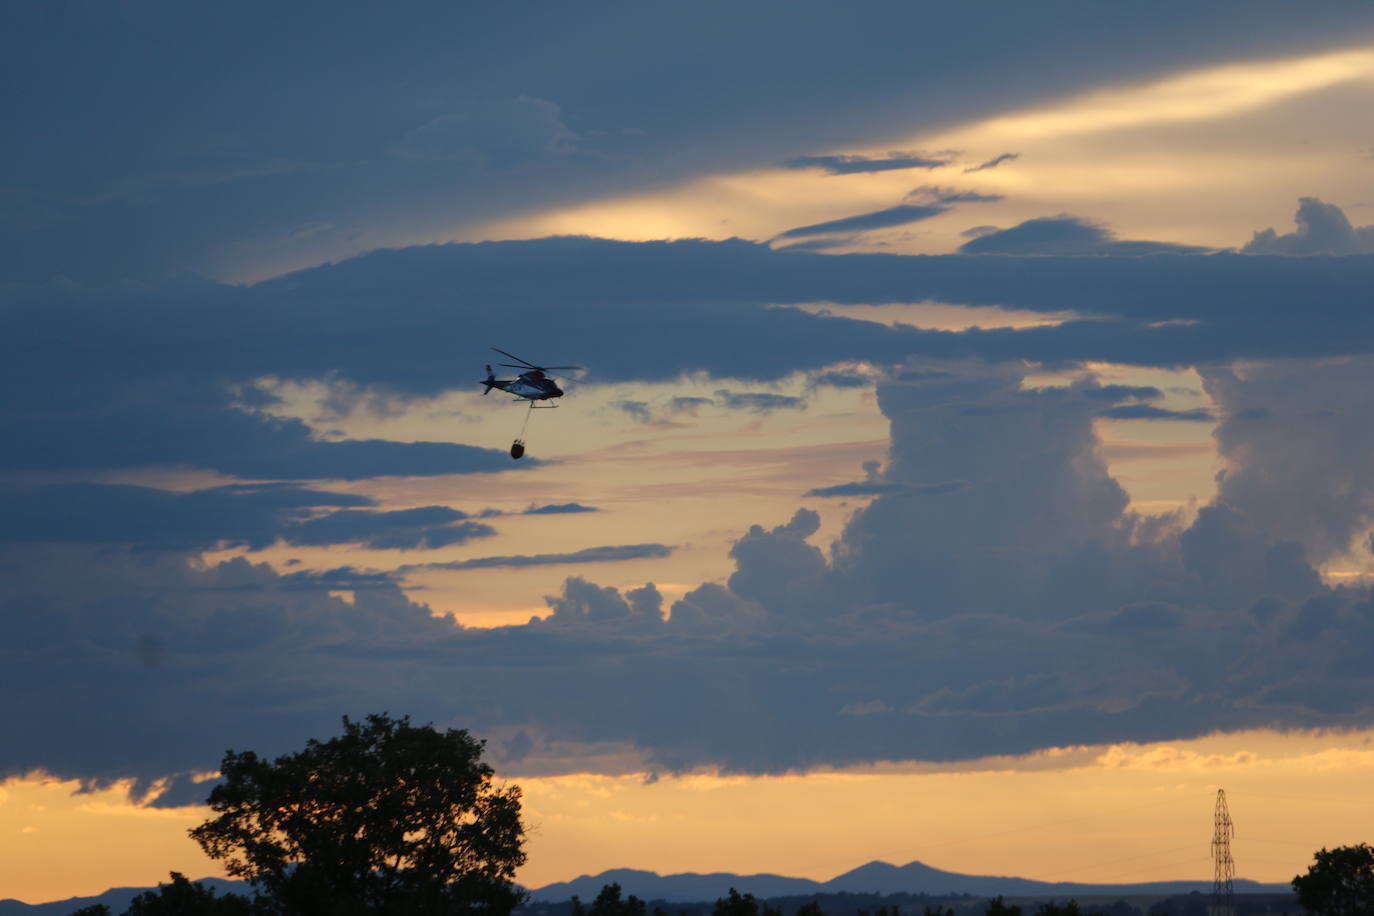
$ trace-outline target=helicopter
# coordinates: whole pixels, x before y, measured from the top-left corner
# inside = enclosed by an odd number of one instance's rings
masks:
[[[557,408],[557,404],[546,402],[562,397],[564,392],[546,372],[553,370],[581,370],[580,366],[538,366],[499,348],[491,347],[494,351],[516,361],[519,365],[502,363],[497,365],[524,370],[515,379],[495,379],[491,364],[486,366],[487,376],[482,382],[484,386],[483,396],[495,388],[515,396],[515,400],[526,400],[530,408]],[[525,449],[523,439],[517,438],[512,445],[510,451],[512,458],[517,459],[523,456]],[[526,426],[529,417],[527,413]]]

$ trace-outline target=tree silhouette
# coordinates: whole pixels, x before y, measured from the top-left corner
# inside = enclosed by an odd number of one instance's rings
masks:
[[[1039,904],[1035,912],[1035,916],[1082,916],[1077,900],[1070,900],[1066,904],[1060,905],[1053,901]]]
[[[631,894],[627,899],[621,900],[621,886],[617,883],[604,885],[588,911],[577,896],[572,897],[572,916],[645,916],[647,903]]]
[[[250,752],[227,751],[220,768],[223,780],[210,794],[209,805],[217,816],[189,832],[209,856],[222,861],[230,875],[247,879],[285,916],[352,916],[356,914],[469,914],[473,916],[506,916],[525,896],[513,884],[514,871],[525,861],[519,788],[494,786],[492,769],[480,760],[484,743],[462,730],[441,731],[383,715],[369,715],[362,724],[343,717],[344,735],[322,742],[311,739],[304,750],[269,762]]]
[[[1308,867],[1307,874],[1295,876],[1291,883],[1301,905],[1307,910],[1319,916],[1365,916],[1374,911],[1374,849],[1363,843],[1328,850],[1324,848],[1314,854],[1315,862]]]
[[[712,916],[782,916],[781,910],[765,903],[761,904],[752,894],[740,895],[736,889],[731,887],[726,898],[719,898],[715,902]]]
[[[1020,905],[1007,905],[1003,902],[1003,898],[1000,895],[993,899],[989,900],[987,909],[985,911],[985,916],[1022,916],[1022,911]]]
[[[191,882],[178,872],[170,872],[171,883],[165,884],[160,882],[156,891],[147,891],[135,897],[123,916],[250,916],[254,911],[253,903],[247,898],[233,893],[217,896],[215,890],[197,882]]]

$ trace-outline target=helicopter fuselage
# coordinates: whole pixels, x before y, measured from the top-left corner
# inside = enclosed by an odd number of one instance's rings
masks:
[[[483,383],[526,400],[535,401],[549,400],[561,397],[564,393],[553,380],[537,369],[520,374],[516,379],[500,380],[488,377]]]

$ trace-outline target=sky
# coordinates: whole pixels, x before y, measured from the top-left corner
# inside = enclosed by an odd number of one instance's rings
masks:
[[[373,711],[473,732],[526,800],[529,887],[617,867],[831,877],[872,859],[1071,882],[1209,878],[1213,797],[1228,791],[1239,877],[1286,883],[1320,847],[1364,841],[1374,734],[1374,424],[1366,394],[1374,380],[1374,130],[1374,10],[1357,3],[734,3],[566,5],[59,3],[20,0],[2,13],[0,98],[10,136],[0,150],[0,673],[8,739],[0,743],[0,896],[35,902],[221,871],[188,840],[225,749],[284,754]],[[559,409],[534,413],[479,384],[497,347],[536,363],[573,364]]]

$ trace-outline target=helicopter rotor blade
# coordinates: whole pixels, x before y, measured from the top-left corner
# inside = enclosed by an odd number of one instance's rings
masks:
[[[578,366],[545,366],[540,368],[545,371],[552,370],[576,370],[580,371],[584,369],[584,367]]]
[[[513,354],[495,347],[490,347],[495,351],[515,360],[519,363],[528,368],[541,368],[528,362]],[[505,366],[510,364],[501,364]]]

